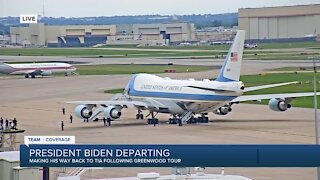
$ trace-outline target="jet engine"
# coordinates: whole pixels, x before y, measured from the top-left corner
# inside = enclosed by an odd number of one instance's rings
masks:
[[[215,111],[214,112],[215,114],[220,115],[226,115],[230,112],[232,111],[231,107],[227,105],[225,106],[223,106],[219,108]]]
[[[42,71],[41,74],[43,76],[48,76],[52,75],[52,71]]]
[[[78,105],[75,109],[75,115],[79,118],[83,118],[81,119],[86,118],[90,118],[92,115],[92,110],[90,109],[85,105]]]
[[[270,109],[274,111],[285,111],[289,108],[291,108],[291,105],[283,100],[281,99],[270,99],[269,103],[268,104]]]
[[[120,118],[121,114],[121,112],[114,106],[109,106],[105,108],[103,112],[104,112],[104,116],[107,118],[113,119],[117,119]]]

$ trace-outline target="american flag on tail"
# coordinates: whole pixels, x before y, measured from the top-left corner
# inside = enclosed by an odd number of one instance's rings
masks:
[[[238,53],[236,52],[231,52],[231,61],[238,61]]]

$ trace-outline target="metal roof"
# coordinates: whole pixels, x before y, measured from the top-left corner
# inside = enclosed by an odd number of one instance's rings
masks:
[[[10,162],[19,162],[20,160],[20,151],[7,151],[3,152],[0,152],[0,160],[4,160]]]

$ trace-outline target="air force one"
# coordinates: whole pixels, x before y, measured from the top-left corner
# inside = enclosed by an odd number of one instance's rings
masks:
[[[29,63],[13,64],[1,63],[0,61],[0,73],[14,75],[24,75],[26,79],[27,78],[32,77],[30,78],[34,78],[37,76],[49,76],[55,73],[63,73],[66,75],[73,73],[77,70],[76,69],[75,67],[67,63]]]
[[[246,101],[258,101],[264,99],[269,99],[269,108],[274,111],[284,112],[291,107],[290,103],[295,97],[313,96],[312,92],[304,93],[270,94],[254,95],[242,95],[246,92],[298,83],[299,82],[290,82],[251,87],[245,87],[243,82],[239,81],[242,61],[245,33],[244,31],[239,30],[230,49],[218,76],[215,80],[210,80],[206,79],[201,81],[193,80],[176,80],[168,78],[164,78],[149,74],[141,74],[133,75],[126,87],[123,94],[116,94],[110,100],[104,101],[71,101],[66,103],[79,104],[75,109],[76,116],[83,119],[95,120],[101,112],[105,118],[110,121],[117,120],[121,117],[121,109],[126,108],[133,107],[137,109],[136,119],[143,119],[142,111],[147,110],[151,116],[148,120],[148,124],[153,123],[158,123],[156,116],[159,113],[165,113],[173,115],[169,122],[173,120],[186,123],[195,122],[208,122],[207,114],[212,112],[218,115],[226,115],[232,111],[231,105]],[[195,115],[201,115],[196,119]]]

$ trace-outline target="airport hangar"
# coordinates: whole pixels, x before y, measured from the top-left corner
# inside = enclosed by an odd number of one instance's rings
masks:
[[[187,41],[192,41],[194,38],[194,24],[190,23],[151,24],[116,25],[58,25],[60,26],[52,25],[46,25],[42,23],[38,23],[36,24],[31,24],[27,27],[11,27],[10,29],[11,43],[19,45],[40,47],[38,46],[59,47],[84,47],[93,46],[99,44],[137,44],[146,46],[151,45],[163,45],[169,43],[175,43]]]
[[[312,41],[319,40],[320,28],[320,4],[314,4],[310,5],[306,5],[288,6],[277,7],[255,8],[249,8],[239,9],[239,15],[238,19],[239,25],[239,29],[246,30],[246,40],[254,42],[279,42],[302,41]]]

